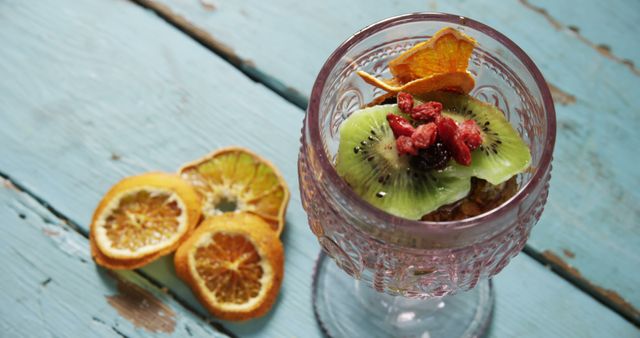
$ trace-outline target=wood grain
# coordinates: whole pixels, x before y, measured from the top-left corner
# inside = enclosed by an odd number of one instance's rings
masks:
[[[572,36],[594,49],[604,56],[616,62],[623,64],[631,71],[640,76],[640,42],[637,37],[640,30],[637,24],[640,19],[640,2],[636,1],[616,0],[604,2],[593,0],[584,1],[578,4],[565,1],[561,2],[546,0],[520,0],[525,6],[545,17],[556,29]]]
[[[171,334],[177,336],[192,336],[227,337],[212,328],[205,320],[185,309],[168,295],[133,272],[110,272],[95,266],[91,260],[88,241],[30,197],[12,187],[5,180],[0,179],[0,257],[4,263],[0,280],[0,329],[5,337],[142,337],[157,333]]]
[[[93,209],[109,186],[124,176],[147,170],[173,171],[181,164],[224,145],[236,144],[248,147],[270,159],[281,169],[292,191],[292,198],[283,235],[286,253],[286,275],[278,303],[267,317],[244,324],[224,323],[233,333],[243,337],[318,337],[319,333],[311,312],[310,289],[313,262],[319,249],[308,227],[298,194],[296,163],[302,112],[151,14],[129,2],[109,2],[90,0],[80,3],[68,0],[56,4],[12,1],[0,3],[0,38],[7,48],[0,49],[0,77],[13,80],[0,82],[0,169],[86,232]],[[503,337],[515,332],[527,337],[554,336],[577,337],[605,335],[609,331],[621,337],[630,337],[638,332],[632,325],[527,257],[521,255],[496,279],[498,303],[493,337]],[[169,292],[201,314],[206,315],[187,287],[176,278],[171,259],[161,259],[140,271],[153,282],[166,286]],[[95,287],[82,288],[82,284],[72,284],[75,292],[102,297],[110,318],[120,318]],[[59,263],[69,267],[60,271],[73,276],[79,274],[75,264]],[[21,263],[15,274],[37,274],[38,268],[26,269]],[[184,319],[179,310],[171,306],[176,315],[176,331]],[[29,232],[22,240],[26,248],[35,235]],[[68,329],[56,327],[57,335],[67,335]],[[555,310],[556,297],[563,297],[562,306]],[[65,308],[74,308],[73,299],[66,299]],[[88,247],[74,248],[88,257]],[[34,279],[44,282],[48,278],[44,275]],[[52,285],[58,278],[54,276],[46,285]],[[62,269],[48,261],[53,269]],[[147,333],[142,327],[135,332]],[[117,285],[110,286],[116,293]]]
[[[223,337],[201,319],[186,311],[164,292],[132,272],[110,272],[97,267],[90,260],[87,240],[30,197],[0,181],[0,217],[3,221],[0,230],[0,257],[5,263],[5,275],[0,281],[0,285],[5,292],[0,293],[0,329],[9,336],[54,336],[139,337],[162,333],[178,336],[194,336]],[[637,329],[566,282],[554,275],[526,256],[520,255],[494,280],[497,290],[496,311],[490,337],[600,337],[608,335],[619,337],[633,337]],[[304,331],[296,331],[289,326],[282,329],[290,336],[311,337],[317,336],[308,328]],[[236,328],[241,332],[259,324],[255,322]],[[290,322],[299,320],[303,314],[288,318]],[[269,337],[268,332],[260,331],[257,335]],[[589,318],[599,318],[598,322],[589,321]]]
[[[640,175],[632,155],[640,146],[640,138],[634,136],[640,127],[640,98],[637,94],[640,78],[624,59],[638,60],[638,2],[618,0],[608,3],[586,1],[578,5],[563,2],[511,0],[497,4],[491,1],[414,1],[388,2],[371,6],[367,1],[323,1],[297,6],[293,0],[280,0],[268,2],[223,2],[212,12],[205,12],[197,2],[170,0],[140,0],[172,21],[188,23],[186,30],[195,27],[233,50],[236,58],[252,65],[263,75],[266,83],[278,81],[300,93],[308,94],[317,73],[324,61],[340,42],[362,27],[386,17],[417,11],[435,10],[465,15],[490,25],[510,37],[532,57],[546,77],[556,101],[558,132],[550,196],[546,212],[534,231],[529,244],[532,251],[543,258],[542,253],[549,251],[561,257],[564,250],[573,251],[574,257],[565,261],[590,282],[584,287],[640,325],[640,274],[634,273],[640,269],[640,233],[636,230],[640,217]],[[613,292],[631,306],[623,306],[609,291]],[[607,43],[611,51],[599,47]],[[580,27],[578,35],[572,26]]]

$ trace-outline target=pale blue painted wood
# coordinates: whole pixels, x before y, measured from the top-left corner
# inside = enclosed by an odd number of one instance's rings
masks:
[[[621,302],[610,297],[605,289],[610,289],[635,307],[625,309],[626,313],[640,321],[640,275],[636,271],[640,270],[640,232],[637,227],[640,216],[640,175],[633,155],[640,146],[636,131],[640,129],[640,98],[637,94],[640,86],[640,77],[623,64],[606,57],[567,30],[559,30],[542,14],[518,0],[497,2],[489,1],[428,1],[377,2],[375,7],[367,1],[327,1],[306,3],[302,6],[292,0],[237,2],[216,2],[216,11],[205,10],[198,1],[159,0],[144,1],[169,16],[180,16],[191,25],[187,30],[196,27],[216,40],[212,45],[223,43],[230,47],[247,67],[254,66],[267,77],[266,82],[278,81],[307,96],[318,71],[327,57],[339,43],[360,28],[384,17],[417,11],[435,10],[465,15],[483,22],[503,32],[521,46],[535,61],[554,88],[557,99],[558,135],[549,203],[541,221],[534,230],[529,246],[540,254],[549,252],[564,259],[593,284],[590,288],[601,295],[608,297],[622,310]],[[640,29],[636,22],[638,1],[614,1],[606,15],[596,13],[610,4],[591,1],[574,4],[546,1],[543,7],[551,14],[558,13],[558,20],[581,18],[580,28],[585,37],[594,41],[608,42],[614,50],[638,51]],[[579,14],[571,16],[570,6],[580,7]],[[561,25],[573,25],[576,21],[566,20]],[[575,270],[565,269],[567,273],[577,276]],[[605,33],[598,35],[593,33],[601,29]],[[538,1],[530,1],[535,7]]]
[[[0,217],[2,221],[0,255],[6,265],[0,284],[0,328],[5,335],[18,337],[27,336],[112,337],[121,334],[130,337],[152,336],[151,332],[135,327],[121,316],[108,304],[107,297],[118,294],[116,282],[105,270],[96,267],[91,263],[87,240],[70,228],[31,198],[13,188],[4,181],[0,181]],[[632,337],[639,332],[632,325],[527,257],[521,254],[495,280],[497,292],[495,319],[489,338],[508,337],[547,337],[551,336],[574,337]],[[176,315],[173,336],[222,337],[202,320],[185,310],[166,294],[132,272],[117,272],[117,277],[139,286],[168,306]],[[306,337],[318,336],[309,328],[304,331],[289,331],[287,336]],[[243,331],[261,324],[255,322],[235,326],[233,331],[243,337]],[[298,321],[300,316],[285,318],[290,322]],[[258,336],[271,337],[266,332]],[[140,301],[132,303],[144,307]],[[589,318],[599,318],[596,323]],[[549,311],[539,311],[545,307]],[[157,333],[161,336],[169,334]]]
[[[305,221],[298,194],[296,160],[302,116],[298,109],[249,79],[220,59],[151,13],[128,1],[117,2],[68,0],[40,3],[17,1],[0,3],[0,41],[4,42],[0,54],[0,78],[13,81],[0,81],[0,170],[15,179],[87,230],[93,210],[107,189],[124,176],[148,170],[175,171],[180,165],[222,146],[236,144],[253,149],[272,161],[282,170],[292,191],[291,205],[283,238],[286,252],[286,274],[278,302],[268,316],[248,324],[229,325],[233,332],[245,337],[289,337],[293,335],[311,337],[319,335],[310,304],[312,265],[319,248]],[[175,290],[179,297],[195,304],[190,290],[162,269],[171,263],[168,259],[142,270],[148,275]]]
[[[534,261],[528,256],[521,254],[514,259],[500,274],[493,279],[497,297],[494,307],[494,323],[489,334],[489,338],[519,337],[517,338],[532,337],[548,338],[553,337],[591,337],[595,338],[606,337],[640,337],[640,330],[609,309],[601,312],[600,306],[595,300],[572,286],[566,281],[553,274],[549,273],[548,269]],[[624,321],[619,324],[618,320]]]
[[[640,2],[632,0],[612,0],[608,1],[588,0],[579,2],[544,0],[528,0],[529,5],[545,10],[552,20],[557,20],[561,25],[562,30],[576,27],[581,36],[585,38],[585,42],[597,45],[604,45],[610,47],[612,55],[623,60],[627,59],[632,61],[640,73],[640,40],[637,36],[640,32]]]
[[[105,270],[98,268],[92,263],[87,240],[49,212],[34,200],[13,188],[4,180],[0,178],[0,258],[3,262],[0,283],[0,335],[4,337],[113,337],[124,336],[131,337],[166,336],[170,334],[183,337],[189,336],[226,337],[216,331],[204,320],[185,309],[169,296],[133,272],[119,272],[111,275]],[[144,298],[129,298],[133,307],[148,307],[147,321],[174,323],[174,328],[159,329],[155,333],[141,327],[136,327],[128,320],[119,315],[114,307],[109,304],[108,298],[123,294],[118,289],[117,283],[127,283],[129,290],[137,290],[137,295],[146,294]],[[157,300],[175,314],[164,313],[163,318],[150,301]]]
[[[146,170],[174,170],[180,164],[222,145],[237,144],[248,146],[270,159],[281,169],[293,192],[284,239],[287,255],[285,280],[278,304],[267,318],[243,324],[228,325],[233,332],[245,337],[312,337],[320,335],[311,314],[310,293],[311,271],[318,247],[307,226],[298,195],[295,163],[302,115],[299,110],[252,81],[158,19],[127,2],[87,1],[80,3],[69,1],[57,4],[13,2],[0,5],[6,20],[0,21],[0,38],[8,48],[0,51],[0,78],[12,78],[12,83],[0,82],[0,169],[44,199],[86,231],[92,210],[108,187],[123,176]],[[498,307],[515,310],[496,314],[493,336],[501,337],[510,332],[529,332],[530,336],[565,336],[582,337],[589,333],[615,332],[622,337],[634,335],[636,328],[525,256],[520,256],[496,281],[510,287],[498,286]],[[145,274],[170,288],[182,300],[195,305],[191,292],[174,277],[169,259],[164,259],[144,269]],[[556,311],[553,305],[561,294],[569,308],[583,309],[572,313]],[[65,40],[49,39],[64,34]],[[536,279],[546,289],[537,289]],[[592,317],[601,318],[599,322],[589,321]]]

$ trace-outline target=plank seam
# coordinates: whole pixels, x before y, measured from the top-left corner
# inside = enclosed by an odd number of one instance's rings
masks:
[[[549,259],[548,255],[541,253],[527,245],[522,251],[539,263],[550,268],[552,272],[564,279],[578,289],[589,295],[601,304],[615,312],[640,329],[640,313],[630,304],[623,300],[617,300],[611,297],[611,293],[614,293],[618,298],[623,299],[615,293],[611,291],[597,286],[580,275],[573,273],[566,267],[566,263],[562,264],[555,260]]]
[[[24,186],[17,182],[4,172],[0,171],[0,178],[8,181],[12,189],[25,194],[34,200],[61,221],[61,226],[66,227],[78,233],[88,240],[88,233],[80,227],[78,223],[69,218]],[[198,318],[212,327],[216,330],[232,338],[238,338],[238,336],[220,323],[213,321],[202,314],[172,291],[157,280],[140,270],[131,270],[135,273],[155,287],[161,290],[166,290],[166,294],[174,300],[175,302]],[[52,220],[43,217],[43,223],[52,224]],[[112,328],[115,332],[124,337],[128,337],[113,327]],[[99,322],[101,321],[94,317],[93,319]],[[21,255],[18,251],[16,254]]]
[[[204,47],[226,61],[236,69],[255,82],[260,83],[285,100],[303,110],[306,110],[308,102],[308,97],[304,95],[294,88],[286,85],[281,81],[274,77],[258,69],[252,61],[243,59],[236,54],[231,47],[219,41],[208,32],[198,27],[190,22],[185,18],[173,12],[168,6],[148,0],[129,0],[140,6],[153,12],[167,23],[191,38]]]
[[[610,47],[602,44],[597,44],[592,41],[582,34],[581,34],[577,26],[567,26],[551,15],[549,13],[546,9],[532,4],[527,0],[519,0],[520,3],[526,8],[541,15],[550,23],[552,27],[558,31],[568,31],[581,42],[593,49],[601,55],[619,64],[626,66],[631,72],[637,76],[640,76],[640,69],[636,67],[633,61],[629,59],[625,59],[616,55],[612,52]]]

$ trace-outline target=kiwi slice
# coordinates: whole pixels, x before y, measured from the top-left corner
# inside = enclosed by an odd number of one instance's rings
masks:
[[[396,105],[380,105],[354,112],[340,127],[340,142],[336,162],[336,170],[358,195],[371,204],[391,214],[405,218],[418,220],[424,215],[442,206],[464,198],[470,190],[470,177],[450,175],[443,171],[417,171],[410,164],[410,156],[398,154],[395,139],[386,118],[389,113],[402,115]]]
[[[452,174],[463,176],[474,176],[485,180],[495,185],[500,184],[529,167],[531,160],[531,156],[529,148],[522,139],[519,134],[506,119],[502,111],[490,104],[482,102],[470,96],[448,92],[435,92],[419,98],[420,100],[429,101],[440,101],[443,105],[443,115],[448,116],[459,122],[472,118],[483,131],[483,144],[477,149],[472,152],[472,162],[468,168],[451,161],[451,167],[446,169]]]

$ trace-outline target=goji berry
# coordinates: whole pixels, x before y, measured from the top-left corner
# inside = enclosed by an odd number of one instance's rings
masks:
[[[402,135],[396,139],[396,143],[397,149],[400,155],[406,154],[413,155],[415,155],[414,156],[418,154],[418,149],[415,147],[411,138],[407,136]]]
[[[407,114],[411,114],[413,107],[414,104],[412,95],[408,93],[402,92],[401,92],[397,94],[397,100],[398,108],[403,112]]]
[[[411,115],[414,120],[430,121],[434,121],[440,115],[443,108],[442,103],[435,101],[428,101],[430,102],[423,103],[417,106],[413,107]]]
[[[414,146],[418,149],[425,149],[427,148],[436,142],[437,132],[437,127],[435,123],[429,123],[418,126],[415,131],[411,136]]]
[[[471,163],[471,152],[469,148],[461,138],[456,137],[452,144],[452,149],[450,149],[453,154],[453,158],[460,164],[468,167]]]
[[[440,116],[436,118],[436,124],[438,128],[438,135],[451,153],[453,158],[459,163],[468,167],[471,163],[471,155],[470,150],[458,133],[458,126],[454,120],[445,116]]]
[[[402,117],[398,115],[392,114],[387,114],[387,120],[392,130],[395,138],[399,138],[401,136],[405,136],[410,137],[414,133],[415,129],[410,123],[409,121]]]
[[[451,143],[453,143],[458,126],[454,120],[448,117],[441,115],[437,117],[435,122],[437,126],[438,136],[448,148],[451,148]]]
[[[472,151],[478,148],[483,142],[481,130],[474,120],[468,120],[460,124],[458,128],[457,133],[459,136],[469,148]]]

